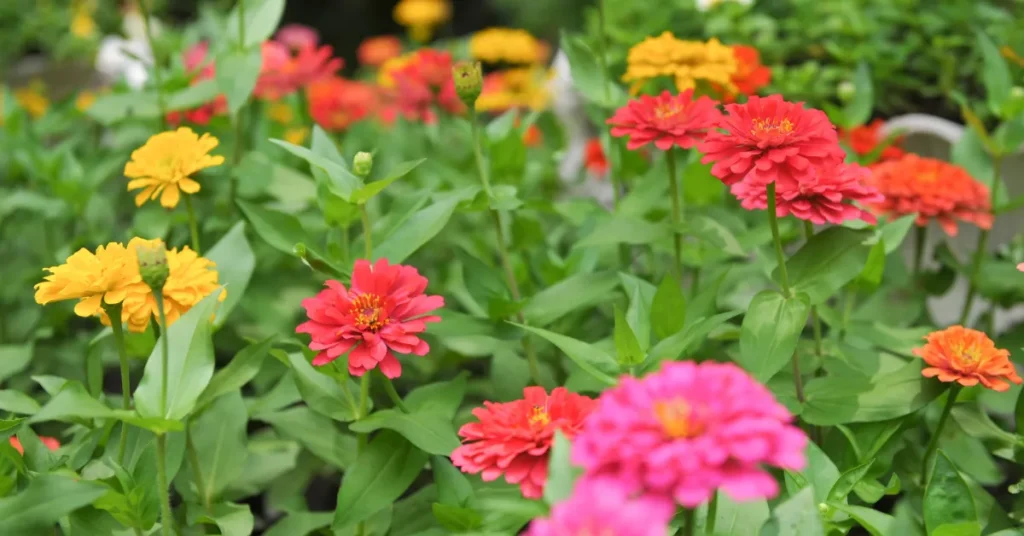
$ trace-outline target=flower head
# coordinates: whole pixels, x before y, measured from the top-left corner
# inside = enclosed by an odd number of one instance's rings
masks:
[[[722,44],[715,38],[706,42],[678,40],[671,32],[666,31],[657,37],[649,37],[629,50],[627,57],[627,70],[621,79],[625,82],[632,82],[630,92],[636,95],[647,81],[664,76],[673,77],[678,91],[694,89],[699,81],[724,88],[729,92],[735,91],[732,78],[737,69],[736,58],[732,49]]]
[[[599,138],[592,138],[586,143],[584,158],[584,166],[588,172],[597,177],[604,177],[608,170],[609,164],[604,152]]]
[[[488,28],[474,33],[470,40],[469,46],[471,56],[475,59],[488,63],[529,64],[541,63],[545,61],[549,52],[548,47],[525,30],[508,28]]]
[[[393,13],[394,20],[401,25],[409,29],[410,36],[416,41],[421,42],[430,41],[434,28],[449,20],[451,13],[451,8],[448,0],[401,0],[395,7]]]
[[[999,392],[1009,390],[1009,381],[1019,385],[1024,381],[1017,373],[1007,350],[996,348],[994,342],[983,332],[957,325],[931,333],[925,337],[927,342],[923,347],[912,350],[914,354],[922,358],[929,366],[921,370],[924,377],[936,377],[943,382],[957,382],[964,386],[973,386],[980,383],[985,387]]]
[[[750,180],[753,186],[763,187],[772,182],[811,180],[818,166],[828,168],[843,161],[845,154],[838,144],[835,128],[824,113],[815,109],[805,109],[802,104],[784,101],[781,96],[774,95],[765,98],[751,96],[746,104],[726,104],[727,113],[718,126],[725,133],[715,130],[710,131],[700,149],[705,155],[702,159],[703,163],[715,162],[710,172],[729,186],[743,180]]]
[[[202,169],[222,164],[224,160],[223,156],[212,155],[208,153],[219,144],[217,138],[205,133],[200,137],[186,126],[176,130],[159,133],[153,136],[142,146],[131,153],[131,161],[125,165],[124,175],[132,179],[128,184],[128,191],[142,189],[135,199],[136,205],[140,206],[149,200],[155,200],[159,195],[161,205],[167,208],[175,208],[180,200],[180,193],[193,194],[200,190],[200,184],[190,177]]]
[[[518,485],[526,498],[541,498],[546,481],[549,452],[557,430],[570,439],[576,435],[585,419],[593,410],[595,403],[591,398],[568,391],[563,387],[555,388],[549,396],[543,387],[526,387],[523,399],[505,403],[485,402],[483,407],[472,410],[477,421],[462,426],[458,432],[464,443],[451,454],[453,465],[468,473],[480,473],[484,481],[493,481],[503,475],[508,483]]]
[[[609,535],[614,536],[664,536],[675,509],[672,502],[659,497],[643,496],[635,497],[623,486],[614,480],[605,478],[585,479],[578,482],[571,497],[555,505],[549,517],[533,520],[525,536]]]
[[[311,83],[306,90],[310,114],[315,122],[328,131],[341,131],[353,124],[370,116],[376,108],[378,99],[377,91],[370,85],[345,79],[337,76],[333,76]]]
[[[61,446],[59,440],[53,437],[43,436],[39,436],[40,441],[51,451],[57,451]],[[9,441],[10,445],[20,454],[24,455],[24,449],[19,439],[15,436],[10,436]]]
[[[867,204],[881,202],[885,198],[873,187],[865,182],[871,171],[856,164],[850,165],[841,163],[828,167],[818,167],[810,177],[799,182],[787,181],[778,183],[776,192],[777,202],[777,216],[782,217],[791,214],[802,220],[821,225],[826,223],[839,224],[849,220],[858,219],[873,224],[877,221],[873,214],[851,203]],[[732,184],[731,191],[741,202],[743,208],[751,210],[768,208],[766,186],[745,181]]]
[[[74,9],[69,29],[71,34],[80,39],[91,39],[96,33],[97,25],[88,6],[82,5]]]
[[[31,83],[14,91],[14,96],[17,103],[21,107],[33,118],[38,118],[43,116],[48,111],[50,104],[49,98],[46,95],[46,85],[40,80],[33,80]]]
[[[35,285],[35,301],[42,305],[57,301],[73,299],[79,300],[74,309],[76,315],[83,317],[95,316],[101,312],[103,303],[114,305],[124,301],[130,288],[142,282],[135,259],[121,243],[112,242],[96,249],[95,253],[83,248],[71,255],[62,265],[45,268],[50,274],[44,277],[44,281]]]
[[[402,52],[402,46],[401,42],[397,37],[389,35],[370,37],[363,40],[357,50],[357,55],[359,63],[365,66],[378,67],[382,65],[387,61],[393,58],[400,56]]]
[[[315,48],[319,42],[319,36],[316,30],[308,26],[295,23],[291,23],[280,28],[274,36],[274,40],[286,46],[293,51],[309,48]]]
[[[674,146],[692,148],[704,137],[708,130],[714,127],[721,118],[714,101],[704,95],[694,100],[692,88],[677,95],[671,95],[667,90],[657,97],[645,96],[630,101],[616,112],[606,123],[612,125],[611,134],[618,137],[629,136],[627,149],[634,150],[652,142],[658,149],[667,150]]]
[[[885,197],[881,202],[872,204],[869,208],[875,213],[897,217],[917,213],[916,224],[925,227],[933,217],[951,237],[957,234],[959,221],[972,223],[983,229],[990,229],[993,222],[989,189],[959,166],[931,158],[923,158],[913,154],[908,154],[896,160],[882,162],[873,166],[869,183],[878,189]]]
[[[759,50],[753,47],[744,45],[731,45],[736,62],[736,70],[732,76],[732,81],[735,88],[735,93],[726,93],[723,100],[734,103],[736,94],[747,95],[752,95],[771,82],[772,74],[771,69],[761,64]]]
[[[293,93],[316,81],[334,75],[343,65],[343,59],[333,57],[333,49],[329,46],[306,45],[296,49],[280,41],[267,41],[262,44],[262,69],[253,92],[256,97],[268,100],[275,100]]]
[[[734,364],[710,362],[668,362],[660,370],[642,379],[624,377],[617,386],[601,394],[597,407],[587,420],[573,444],[572,461],[583,467],[587,477],[609,477],[618,480],[631,492],[673,498],[684,507],[694,507],[708,500],[718,488],[737,501],[774,497],[778,490],[777,482],[761,466],[768,465],[799,471],[805,464],[806,435],[791,423],[792,415],[774,399],[770,391]]]
[[[431,123],[436,120],[435,108],[439,108],[451,113],[460,113],[466,108],[456,93],[451,73],[452,65],[451,53],[425,48],[416,51],[397,68],[388,72],[388,76],[394,81],[397,108],[407,120]]]
[[[502,112],[515,108],[527,108],[535,110],[540,110],[546,107],[550,99],[550,95],[546,85],[549,73],[542,68],[529,67],[508,69],[490,73],[484,78],[483,90],[476,102],[477,111]]]
[[[869,124],[856,127],[848,131],[840,129],[838,138],[845,143],[859,156],[866,156],[872,154],[886,141],[882,131],[885,122],[879,118]],[[901,138],[896,138],[888,145],[883,148],[877,157],[879,161],[893,160],[901,157],[907,153],[900,146]]]
[[[338,281],[330,280],[326,283],[327,288],[314,297],[302,301],[309,320],[296,328],[296,333],[307,333],[311,335],[310,349],[319,352],[313,361],[314,366],[326,365],[349,351],[348,368],[351,375],[360,376],[377,367],[389,378],[397,378],[401,373],[401,364],[393,353],[427,355],[429,345],[418,336],[426,330],[426,323],[440,321],[440,317],[426,314],[444,306],[444,297],[424,294],[428,281],[413,266],[390,265],[386,259],[381,259],[372,265],[366,260],[357,260],[353,270],[351,285],[348,289]]]

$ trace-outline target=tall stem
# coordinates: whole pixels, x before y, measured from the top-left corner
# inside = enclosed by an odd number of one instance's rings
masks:
[[[367,261],[372,261],[372,250],[373,246],[372,235],[372,229],[368,212],[365,204],[359,204],[363,229],[363,233],[365,253],[365,257]]]
[[[684,508],[682,515],[683,515],[684,522],[680,534],[683,536],[695,536],[696,532],[696,510],[689,508]]]
[[[357,420],[365,418],[367,415],[368,403],[371,381],[369,373],[364,373],[360,380],[360,388],[358,408]],[[365,448],[367,441],[367,433],[357,433],[357,453],[360,453]]]
[[[977,292],[976,283],[984,257],[987,251],[987,244],[989,237],[989,230],[985,229],[981,231],[976,251],[973,258],[970,275],[968,293],[958,323],[963,326],[967,320]],[[1002,155],[993,155],[993,166],[994,172],[993,181],[990,194],[990,206],[995,208],[996,204],[998,191],[1001,184],[1001,173]]]
[[[604,106],[610,105],[611,97],[611,81],[608,73],[607,56],[607,38],[605,28],[605,11],[604,0],[597,0],[598,22],[598,59],[601,75]],[[608,175],[611,180],[613,191],[613,205],[617,210],[621,198],[625,192],[625,186],[616,168],[618,153],[615,149],[613,138],[605,132],[602,138],[604,149],[609,165]],[[627,270],[631,262],[631,254],[629,244],[620,244],[618,248],[620,269]],[[602,120],[608,117],[602,113]]]
[[[715,528],[717,513],[719,498],[719,494],[716,490],[713,494],[708,506],[705,527],[705,535],[712,536],[715,534]]]
[[[122,399],[122,406],[124,410],[131,410],[131,396],[129,366],[121,318],[122,304],[104,304],[103,307],[111,323],[112,332],[118,352],[120,368]],[[121,433],[119,442],[117,460],[119,464],[123,463],[128,437],[128,423],[121,422]]]
[[[788,298],[791,294],[784,254],[781,241],[776,210],[776,184],[774,182],[767,184],[767,197],[769,221],[779,268],[781,283],[784,296]]]
[[[838,336],[838,341],[841,342],[844,340],[848,330],[850,320],[856,301],[856,292],[849,288],[848,287],[844,299],[844,303],[841,321],[841,327]]]
[[[238,0],[239,22],[239,47],[245,48],[245,0]]]
[[[168,387],[167,383],[169,363],[169,332],[164,309],[164,301],[161,288],[152,290],[158,310],[159,323],[162,329],[160,340],[161,346],[161,385],[160,416],[166,419],[167,411]],[[159,434],[157,438],[157,465],[161,499],[162,518],[161,522],[163,534],[167,536],[172,535],[173,516],[171,512],[168,478],[166,464],[166,434]]]
[[[410,413],[410,412],[398,394],[390,378],[389,378],[381,372],[380,375],[383,380],[386,392],[389,397],[397,408],[404,413]]]
[[[166,444],[166,434],[161,434],[157,436],[157,456],[158,484],[160,488],[161,504],[161,528],[163,536],[170,536],[175,532],[173,528],[173,516],[171,511],[168,476],[166,464],[167,449]]]
[[[927,446],[924,457],[922,461],[922,482],[927,482],[927,478],[930,460],[937,448],[939,438],[947,421],[961,388],[959,384],[954,383],[947,393],[947,398],[935,430]]]
[[[815,342],[815,353],[820,359],[823,355],[822,330],[817,307],[813,304],[810,309]],[[814,235],[814,228],[812,223],[808,221],[804,221],[804,230],[807,243],[811,240]]]
[[[926,224],[925,226],[917,226],[915,233],[915,243],[914,258],[912,272],[912,280],[916,283],[922,266],[925,247],[927,240],[927,234],[928,228]]]
[[[167,128],[167,109],[164,96],[164,89],[159,59],[151,25],[151,13],[147,4],[150,0],[139,0],[138,3],[143,19],[144,31],[149,44],[153,60],[153,74],[156,87],[157,105],[160,115],[161,126],[165,129]]]
[[[197,255],[201,255],[200,241],[199,237],[198,224],[190,194],[184,194],[184,202],[187,210],[191,239],[192,249],[195,251]]]
[[[672,208],[672,230],[675,258],[675,270],[679,279],[682,284],[683,270],[681,254],[681,243],[680,226],[682,219],[682,211],[683,211],[676,170],[676,161],[674,148],[669,148],[665,153],[668,175]]]
[[[507,284],[513,300],[518,303],[521,297],[505,238],[499,211],[492,208],[491,212],[495,230],[499,254],[505,275]],[[489,201],[492,197],[489,173],[483,157],[477,113],[473,110],[470,116],[474,156],[478,174]],[[528,334],[521,338],[521,343],[527,358],[531,376],[536,384],[541,385],[541,379],[537,357]],[[526,324],[526,320],[522,312],[518,310],[516,317],[520,324]]]

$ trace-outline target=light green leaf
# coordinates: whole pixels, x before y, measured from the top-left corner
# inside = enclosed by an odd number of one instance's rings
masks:
[[[519,324],[515,324],[524,329],[542,337],[561,349],[575,364],[595,378],[609,385],[614,385],[616,381],[613,376],[618,370],[618,366],[614,358],[598,348],[579,340],[542,329]]]
[[[890,515],[862,506],[850,505],[840,502],[828,503],[833,508],[845,513],[855,520],[862,527],[866,530],[873,536],[889,536],[894,534],[893,529],[896,524],[896,520]]]
[[[206,79],[195,83],[179,90],[168,96],[166,105],[168,110],[172,111],[179,110],[186,110],[198,107],[214,100],[221,91],[217,81],[216,80]]]
[[[331,419],[304,407],[300,406],[271,413],[263,413],[253,416],[254,419],[269,423],[283,436],[296,440],[315,455],[337,468],[344,469],[350,466],[355,460],[356,444],[355,438],[342,434]]]
[[[271,246],[289,255],[294,254],[294,248],[297,243],[309,243],[309,238],[298,219],[291,215],[275,211],[253,204],[238,200],[236,203],[259,236]]]
[[[615,304],[614,309],[614,340],[617,353],[618,363],[623,367],[627,367],[639,364],[643,362],[646,356],[636,336],[626,320],[625,315],[619,307]]]
[[[56,474],[40,474],[29,480],[27,489],[15,495],[0,499],[0,534],[21,535],[45,533],[51,531],[59,519],[77,509],[91,503],[107,492],[107,487],[95,483]]]
[[[870,231],[861,231],[840,227],[831,227],[817,234],[786,262],[792,290],[795,294],[806,293],[810,299],[811,306],[821,304],[858,275],[862,270],[868,258],[870,247],[864,245],[865,240],[871,235]]]
[[[931,533],[943,525],[965,523],[977,523],[978,515],[969,486],[943,451],[940,449],[936,454],[926,485],[923,502],[923,516],[926,529]]]
[[[215,76],[218,87],[226,98],[230,114],[235,115],[242,106],[246,103],[254,88],[261,71],[263,60],[261,49],[258,45],[243,49],[231,47],[224,50],[217,59]]]
[[[279,353],[286,358],[295,374],[295,382],[303,398],[312,410],[339,421],[348,422],[357,419],[359,415],[359,409],[352,394],[353,390],[358,393],[358,386],[350,380],[346,380],[345,389],[333,378],[316,370],[301,352],[284,355],[278,350],[272,350],[271,353]]]
[[[539,292],[531,297],[522,311],[527,320],[532,324],[546,326],[575,310],[606,302],[608,298],[608,294],[618,286],[618,277],[614,272],[577,273]]]
[[[180,422],[173,420],[167,420],[157,417],[142,417],[134,411],[114,410],[89,395],[84,386],[76,381],[69,381],[36,413],[29,419],[31,423],[53,421],[72,422],[79,419],[106,418],[115,419],[160,433],[172,430],[181,430],[182,426]]]
[[[356,190],[351,197],[351,203],[364,204],[382,191],[390,184],[403,177],[412,171],[421,164],[426,161],[426,158],[403,162],[398,164],[387,173],[384,177],[364,185]]]
[[[874,463],[873,459],[854,467],[842,473],[837,480],[828,493],[827,501],[832,502],[845,502],[847,497],[859,481],[860,482],[864,478]]]
[[[929,536],[981,536],[982,532],[982,525],[978,522],[963,522],[965,523],[945,524],[940,526],[931,532]]]
[[[810,305],[807,295],[802,293],[787,299],[774,290],[766,290],[757,294],[753,299],[744,317],[741,329],[739,363],[761,382],[765,382],[782,369],[792,358],[809,314]]]
[[[687,233],[697,237],[732,257],[742,257],[746,255],[745,249],[734,234],[720,222],[707,216],[699,215],[689,218],[684,227]]]
[[[464,372],[452,380],[444,382],[439,382],[415,388],[406,395],[404,401],[408,409],[414,413],[426,413],[431,412],[440,414],[445,416],[450,420],[454,418],[466,392],[468,374]]]
[[[244,41],[242,37],[242,28],[239,23],[240,16],[238,7],[234,8],[227,17],[225,29],[230,42],[236,45],[241,44],[242,48],[247,48],[259,45],[270,37],[278,26],[284,11],[285,0],[246,0],[245,7]]]
[[[381,429],[389,429],[398,432],[418,448],[430,454],[447,456],[451,455],[452,451],[459,447],[460,443],[450,418],[438,413],[428,412],[417,412],[409,414],[394,410],[387,409],[377,411],[368,416],[349,425],[350,430],[359,433],[367,433]]]
[[[518,190],[514,185],[506,184],[502,184],[492,187],[492,195],[489,202],[489,206],[492,210],[501,211],[511,211],[516,209],[523,205],[523,201],[518,198]]]
[[[0,345],[0,383],[25,369],[32,357],[34,348],[34,343],[30,342],[29,343],[19,344]]]
[[[716,328],[724,324],[741,313],[737,311],[721,313],[707,318],[700,318],[677,333],[659,342],[649,353],[652,361],[657,362],[665,360],[675,360],[696,350],[707,335]]]
[[[943,384],[933,379],[924,378],[921,374],[921,363],[911,362],[896,371],[877,377],[872,384],[860,378],[837,377],[831,376],[812,380],[805,385],[806,404],[800,418],[811,424],[826,426],[852,422],[869,422],[889,420],[909,414],[924,406],[944,391]]]
[[[548,478],[544,488],[544,500],[550,505],[556,504],[568,498],[571,494],[575,482],[582,472],[582,470],[573,466],[570,461],[571,444],[561,431],[556,431],[548,464]]]
[[[856,91],[853,98],[845,107],[844,115],[846,122],[846,128],[852,128],[856,126],[865,124],[870,118],[874,102],[874,95],[872,79],[868,64],[862,61],[858,65],[853,78],[853,83]]]
[[[885,243],[885,254],[888,255],[895,251],[900,247],[909,231],[913,227],[916,219],[916,215],[913,214],[889,221],[878,227],[881,235],[880,240]]]
[[[446,529],[458,533],[467,533],[474,534],[470,531],[481,528],[482,523],[482,519],[481,515],[472,509],[451,505],[439,503],[432,504],[432,511],[439,524]]]
[[[307,536],[313,533],[319,529],[327,527],[331,524],[333,516],[333,512],[292,512],[283,518],[268,529],[264,536]]]
[[[718,507],[715,518],[715,527],[714,536],[759,536],[762,527],[770,517],[770,512],[767,502],[763,500],[756,500],[740,502],[736,502],[730,499],[727,494],[719,492],[718,499]],[[699,519],[704,522],[704,528],[707,522],[706,516]]]
[[[764,527],[761,532],[761,536],[788,536],[792,535],[807,536],[825,536],[824,526],[817,507],[813,500],[812,489],[808,487],[803,489],[799,492],[778,505],[773,511],[771,520]]]
[[[990,110],[997,115],[1001,112],[1003,105],[1009,97],[1013,82],[1009,68],[995,43],[981,30],[976,30],[976,37],[977,45],[982,54],[983,64],[981,77],[985,87],[986,101]]]
[[[400,435],[391,431],[384,431],[376,436],[346,474],[338,493],[336,509],[332,527],[337,530],[367,519],[375,513],[391,504],[405,492],[422,470],[428,458],[427,454],[415,447]]]
[[[224,286],[227,293],[225,301],[221,303],[217,309],[217,316],[214,322],[215,326],[220,326],[224,324],[229,314],[239,303],[248,285],[255,267],[256,260],[251,248],[245,236],[245,224],[243,220],[235,224],[204,256],[216,264],[219,283]]]
[[[626,215],[613,215],[612,217],[597,224],[591,233],[575,244],[577,248],[604,246],[619,244],[625,244],[640,245],[653,243],[668,238],[669,234],[666,226],[639,218]]]
[[[0,390],[0,410],[13,413],[30,415],[34,414],[40,410],[39,404],[31,397],[19,391],[9,390]]]
[[[651,325],[649,308],[639,288],[635,288],[630,294],[630,304],[625,316],[627,322],[632,331],[636,336],[642,351],[646,353],[650,345],[650,339]]]
[[[362,179],[352,173],[341,164],[328,157],[319,154],[315,151],[277,139],[271,139],[270,142],[281,147],[290,153],[307,161],[314,169],[318,168],[326,174],[328,189],[345,201],[349,201],[353,193],[363,186]],[[314,127],[314,135],[319,127]]]
[[[248,414],[239,390],[217,398],[209,408],[191,424],[192,439],[196,448],[200,471],[203,476],[204,489],[199,490],[200,495],[204,500],[204,504],[211,504],[240,476],[244,468],[247,437]]]
[[[439,233],[446,226],[459,201],[456,197],[452,196],[438,201],[415,213],[378,245],[374,248],[373,255],[374,260],[385,258],[393,264],[402,262]]]
[[[212,513],[198,516],[198,521],[208,524],[214,524],[219,528],[221,536],[249,536],[253,533],[254,519],[248,504],[219,503],[212,506]]]
[[[659,339],[665,339],[679,332],[685,324],[686,316],[686,300],[680,284],[674,277],[668,276],[663,279],[654,296],[651,305],[652,326],[655,336]]]
[[[627,97],[619,85],[606,80],[605,74],[601,72],[600,64],[595,53],[582,37],[571,35],[563,30],[560,40],[560,49],[567,55],[574,85],[587,100],[606,108],[615,108],[625,101]]]
[[[276,337],[272,335],[263,340],[251,344],[240,350],[226,366],[215,373],[196,403],[196,408],[200,410],[220,396],[227,393],[240,389],[256,376]]]
[[[446,455],[444,456],[431,456],[430,461],[437,490],[438,501],[443,504],[460,505],[464,504],[473,496],[474,490],[465,474],[455,468]]]

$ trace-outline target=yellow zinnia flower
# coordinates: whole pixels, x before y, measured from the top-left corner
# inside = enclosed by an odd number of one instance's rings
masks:
[[[14,93],[15,99],[21,107],[25,109],[32,118],[38,118],[44,115],[48,109],[50,104],[49,100],[45,94],[45,85],[39,80],[35,80],[28,85],[18,89]]]
[[[89,317],[102,313],[102,303],[114,305],[125,300],[130,289],[141,282],[133,252],[130,256],[126,248],[120,243],[113,242],[103,246],[99,246],[95,253],[83,248],[68,257],[64,264],[43,269],[51,274],[44,277],[44,281],[35,285],[35,301],[42,305],[57,301],[75,299],[79,300],[74,309],[75,314],[82,317]]]
[[[667,31],[657,37],[649,37],[631,48],[627,57],[627,69],[621,80],[632,83],[629,91],[635,95],[648,80],[663,76],[670,76],[674,78],[676,88],[680,91],[695,88],[697,81],[704,81],[729,91],[736,90],[731,79],[737,68],[735,56],[731,48],[722,44],[715,38],[705,42],[679,40],[671,32]]]
[[[192,179],[191,175],[205,168],[222,164],[225,159],[221,156],[207,154],[219,143],[217,138],[205,133],[201,137],[185,126],[173,131],[168,131],[154,135],[141,147],[131,154],[131,161],[126,164],[124,174],[131,179],[127,187],[128,191],[142,189],[135,199],[136,205],[141,206],[148,200],[153,200],[160,196],[160,204],[168,209],[176,207],[180,198],[180,193],[193,194],[200,190],[200,184]]]
[[[450,17],[450,6],[448,0],[401,0],[395,7],[393,12],[394,20],[401,25],[409,29],[411,37],[418,42],[425,42],[429,40],[435,27],[447,21]]]
[[[475,33],[470,40],[469,46],[472,57],[484,62],[495,63],[503,62],[517,64],[530,64],[544,61],[548,53],[547,47],[528,32],[520,29],[500,28],[489,28]]]
[[[90,12],[86,9],[78,7],[75,11],[71,21],[70,28],[71,34],[81,39],[89,39],[96,33],[96,24]]]
[[[96,94],[93,92],[88,90],[84,90],[76,96],[75,103],[75,108],[80,112],[84,113],[94,104],[97,98]]]
[[[540,110],[545,108],[549,102],[550,96],[545,83],[551,74],[540,68],[518,68],[492,73],[486,77],[482,93],[476,101],[476,109],[480,111],[499,112],[514,108],[528,108],[534,110]]]

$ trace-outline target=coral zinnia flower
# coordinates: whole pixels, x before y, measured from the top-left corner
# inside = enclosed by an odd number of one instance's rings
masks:
[[[39,436],[40,441],[51,451],[57,451],[61,446],[59,440],[53,437],[43,436]],[[17,453],[24,455],[24,449],[19,439],[12,435],[9,439],[9,444],[19,452]]]
[[[353,123],[360,121],[371,115],[376,108],[378,97],[377,90],[368,84],[347,80],[340,77],[331,77],[320,80],[309,85],[307,92],[310,114],[316,123],[328,131],[339,131],[345,129]]]
[[[207,133],[199,136],[186,126],[173,131],[162,132],[153,136],[141,147],[132,152],[131,161],[126,164],[123,174],[132,179],[128,184],[127,190],[143,189],[135,198],[136,205],[141,206],[148,200],[153,200],[159,196],[161,205],[167,208],[175,208],[180,200],[180,193],[193,194],[200,190],[200,184],[191,178],[193,174],[203,169],[222,164],[225,159],[221,156],[207,154],[220,143],[216,138]]]
[[[921,357],[929,366],[921,370],[924,377],[936,377],[943,382],[955,382],[968,387],[981,383],[984,387],[1001,392],[1010,389],[1007,380],[1016,384],[1021,384],[1023,380],[1017,373],[1007,350],[996,348],[994,342],[983,332],[957,325],[938,331],[933,332],[926,336],[927,343],[922,347],[913,350],[914,355]]]
[[[472,58],[488,63],[531,64],[545,61],[548,53],[547,47],[526,30],[506,28],[488,28],[474,33],[470,40],[469,47]]]
[[[874,152],[885,140],[881,131],[885,122],[879,118],[869,124],[856,127],[848,131],[839,129],[839,139],[848,145],[857,155],[865,156]],[[899,145],[903,139],[896,138],[882,150],[878,157],[879,161],[898,159],[907,153]]]
[[[800,429],[790,424],[793,416],[774,399],[770,391],[734,364],[710,362],[668,362],[661,370],[642,379],[623,377],[617,386],[601,394],[596,408],[573,443],[572,462],[583,467],[588,477],[611,477],[623,483],[630,492],[671,497],[683,506],[692,508],[710,499],[715,490],[720,488],[737,501],[774,497],[778,491],[777,483],[761,465],[770,465],[791,470],[801,470],[806,463],[804,451],[808,439]]]
[[[759,51],[754,47],[743,45],[732,45],[731,48],[735,56],[737,68],[732,77],[732,81],[736,92],[726,92],[723,101],[728,102],[734,102],[736,94],[752,95],[771,82],[772,74],[771,69],[761,64]]]
[[[711,39],[707,42],[687,41],[678,40],[671,32],[666,31],[657,37],[649,37],[629,50],[627,57],[627,69],[621,80],[632,83],[629,91],[635,95],[647,81],[662,76],[673,76],[677,90],[682,91],[695,88],[698,81],[704,81],[716,86],[723,87],[729,92],[735,91],[732,78],[737,68],[735,55],[731,48],[721,44],[717,39]]]
[[[332,75],[340,69],[344,63],[342,59],[333,57],[333,48],[327,45],[318,47],[314,44],[295,49],[286,44],[276,41],[268,41],[262,44],[262,69],[253,92],[256,97],[267,100],[275,100],[293,93],[315,81]]]
[[[634,150],[652,142],[658,149],[667,150],[676,145],[685,148],[692,148],[703,138],[709,129],[714,127],[720,118],[715,101],[705,96],[694,99],[692,89],[673,96],[666,90],[658,97],[644,96],[630,101],[616,112],[607,122],[611,126],[611,134],[618,137],[629,136],[627,149]]]
[[[584,165],[588,172],[597,177],[603,177],[608,171],[609,164],[605,155],[599,138],[592,138],[586,143],[584,158]]]
[[[805,109],[802,103],[785,102],[779,94],[763,98],[751,95],[747,103],[726,105],[727,114],[717,126],[727,132],[709,131],[699,150],[705,154],[702,163],[715,162],[710,172],[729,186],[745,179],[763,188],[772,182],[799,181],[812,178],[818,166],[826,168],[843,161],[845,154],[838,144],[835,128],[824,113],[815,109]]]
[[[439,108],[453,114],[460,113],[466,108],[455,91],[454,81],[451,75],[452,60],[450,53],[429,49],[420,49],[413,54],[396,69],[389,72],[388,76],[394,81],[396,104],[401,114],[408,120],[432,123],[436,120],[435,108]]]
[[[989,189],[985,185],[971,177],[963,168],[940,160],[908,154],[899,159],[880,163],[873,166],[869,183],[877,188],[886,198],[881,202],[868,207],[876,213],[897,217],[917,213],[916,222],[918,226],[926,226],[929,220],[935,218],[949,236],[956,236],[958,220],[972,223],[983,229],[990,229],[993,222]]]
[[[401,365],[393,352],[423,356],[429,351],[429,345],[417,336],[426,330],[426,323],[441,321],[439,316],[427,316],[428,313],[444,306],[444,297],[424,294],[428,281],[413,266],[390,265],[386,259],[380,259],[372,266],[368,260],[356,260],[349,290],[337,280],[326,281],[327,289],[301,303],[310,319],[296,328],[296,333],[307,333],[311,335],[310,349],[319,352],[313,361],[313,365],[320,366],[331,362],[351,350],[348,359],[348,368],[351,375],[360,376],[377,367],[389,378],[397,378],[401,373]]]
[[[434,27],[438,26],[450,18],[451,10],[448,0],[402,0],[394,7],[393,16],[395,21],[408,29],[411,37],[416,41],[423,43],[429,40],[433,33]]]
[[[525,536],[609,535],[616,536],[664,536],[675,509],[671,501],[656,497],[646,496],[634,497],[616,480],[600,478],[594,479],[584,478],[578,482],[570,497],[554,506],[550,517],[533,520]]]
[[[389,60],[402,54],[402,46],[401,42],[397,37],[389,35],[382,36],[370,37],[363,40],[357,50],[357,55],[359,63],[364,66],[379,67]]]
[[[74,299],[79,300],[74,309],[76,315],[83,317],[95,316],[101,312],[103,303],[114,305],[124,301],[130,288],[142,282],[133,253],[129,253],[121,243],[112,242],[104,246],[99,246],[95,253],[83,248],[71,255],[62,265],[45,268],[51,274],[44,277],[44,281],[35,285],[35,301],[42,305],[55,301]]]
[[[493,481],[503,474],[507,483],[519,485],[523,495],[528,498],[541,498],[547,477],[549,451],[557,430],[570,439],[576,435],[585,419],[594,409],[595,401],[586,396],[568,391],[563,387],[554,388],[549,397],[543,387],[526,387],[523,399],[505,403],[484,402],[484,407],[472,410],[478,421],[463,425],[458,432],[464,443],[452,452],[451,458],[455,466],[467,473],[481,473],[483,481]]]
[[[840,163],[828,168],[816,168],[813,176],[799,182],[786,181],[778,184],[776,192],[777,204],[776,211],[779,218],[791,214],[800,219],[820,225],[827,223],[840,224],[848,220],[859,219],[872,224],[876,223],[875,215],[849,202],[865,204],[882,202],[884,198],[876,189],[865,182],[870,173],[868,169],[855,164],[849,165]],[[732,184],[731,191],[741,202],[743,208],[751,210],[768,208],[766,186],[744,181]]]

